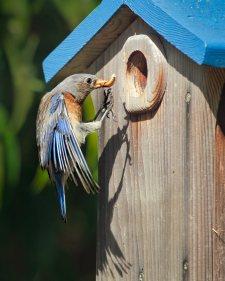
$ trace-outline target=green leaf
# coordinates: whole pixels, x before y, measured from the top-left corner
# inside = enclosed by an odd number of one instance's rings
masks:
[[[13,131],[11,131],[9,127],[5,132],[4,135],[5,154],[6,164],[6,174],[7,182],[10,186],[14,186],[15,187],[17,183],[18,185],[20,173],[20,166],[21,162],[20,157],[20,148],[17,137],[16,136]]]
[[[40,167],[38,167],[35,174],[32,184],[31,183],[32,191],[35,193],[40,193],[49,182],[49,179],[47,171],[43,171]]]
[[[32,63],[34,58],[36,47],[37,49],[38,39],[34,36],[30,36],[27,41],[22,51],[15,46],[8,43],[6,45],[5,50],[9,64],[11,74],[13,78],[14,83],[13,105],[13,109],[10,122],[17,132],[22,127],[26,120],[27,115],[33,102],[35,92],[42,91],[44,90],[44,84],[40,80],[36,78],[35,70]]]
[[[2,150],[2,159],[5,159],[5,175],[7,180],[7,184],[11,186],[16,185],[14,184],[18,183],[20,171],[20,149],[17,137],[12,129],[12,128],[8,123],[8,116],[7,112],[3,106],[0,106],[0,133],[3,152]]]
[[[1,137],[4,132],[7,126],[8,113],[7,113],[6,109],[2,106],[0,104],[0,131]]]
[[[2,142],[0,140],[0,207],[1,209],[3,199],[4,179],[4,170],[5,172],[4,167],[5,167],[4,164],[4,158],[3,151],[4,151]]]
[[[84,1],[82,0],[75,0],[77,1],[71,0],[67,0],[67,4],[66,5],[62,5],[62,1],[60,0],[52,0],[57,8],[59,13],[62,15],[69,25],[69,26],[74,27],[74,25],[79,23],[83,18],[95,8],[97,3],[99,3],[99,1],[96,1],[96,3],[91,0],[86,0],[84,5]]]
[[[92,133],[94,134],[89,135],[86,140],[85,151],[85,156],[86,160],[95,180],[98,181],[98,134],[96,133]],[[85,121],[89,121],[94,119],[95,115],[95,111],[91,96],[88,96],[84,103],[83,108],[83,120]]]

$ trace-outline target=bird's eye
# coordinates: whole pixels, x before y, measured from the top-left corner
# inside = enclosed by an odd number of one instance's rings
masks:
[[[87,78],[86,82],[89,84],[93,83],[92,82],[92,79],[91,78]]]

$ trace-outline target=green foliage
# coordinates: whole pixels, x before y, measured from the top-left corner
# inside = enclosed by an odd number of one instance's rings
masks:
[[[87,137],[85,151],[85,156],[88,164],[90,168],[92,173],[95,180],[98,181],[98,137],[97,133],[93,133]],[[85,100],[83,110],[83,118],[85,121],[89,121],[94,119],[95,115],[95,111],[93,103],[91,98],[90,96]]]
[[[22,0],[18,1],[9,0],[0,2],[0,141],[0,246],[1,250],[0,265],[0,280],[89,280],[94,280],[95,262],[95,211],[96,203],[93,197],[89,197],[81,190],[71,186],[67,193],[69,214],[68,215],[69,222],[66,226],[58,219],[57,204],[53,188],[50,183],[46,172],[41,171],[38,164],[35,136],[35,122],[37,110],[40,99],[46,88],[43,79],[41,65],[43,58],[100,2],[96,0]],[[85,152],[88,162],[95,177],[97,180],[97,134],[89,137]],[[84,115],[86,119],[92,118],[94,114],[93,102],[89,99],[85,102]]]

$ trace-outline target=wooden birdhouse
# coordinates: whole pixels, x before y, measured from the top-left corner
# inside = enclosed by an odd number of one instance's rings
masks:
[[[185,1],[173,0],[104,0],[44,61],[43,66],[46,81],[55,83],[72,74],[83,72],[95,74],[100,78],[108,78],[115,72],[117,79],[112,89],[114,97],[114,111],[117,117],[117,122],[107,119],[100,133],[99,172],[101,191],[99,195],[97,248],[97,280],[158,281],[177,281],[181,280],[200,281],[225,281],[225,86],[225,2],[218,0],[189,0]],[[103,96],[100,92],[92,95],[96,108],[100,105]]]

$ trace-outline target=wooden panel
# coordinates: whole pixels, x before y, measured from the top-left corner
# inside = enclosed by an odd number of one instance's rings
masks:
[[[224,251],[217,236],[212,230],[219,215],[221,229],[224,229],[224,201],[217,207],[213,218],[213,210],[215,179],[214,165],[215,161],[215,132],[217,109],[223,84],[225,80],[225,71],[197,65],[166,42],[164,44],[168,65],[168,77],[166,93],[158,110],[153,113],[146,113],[135,116],[126,113],[123,103],[126,99],[125,57],[123,46],[129,36],[136,34],[144,34],[155,33],[140,20],[137,20],[110,46],[88,70],[102,77],[107,77],[114,72],[117,76],[117,82],[113,88],[115,103],[114,109],[117,115],[118,123],[106,119],[104,128],[100,135],[100,182],[102,189],[99,195],[98,233],[97,242],[97,280],[121,280],[134,281],[138,280],[171,281],[187,280],[192,281],[212,281],[225,279],[216,279],[213,275],[213,268],[218,267],[222,272],[223,260],[222,255]],[[97,105],[101,103],[102,95],[99,93],[94,96]],[[224,186],[224,176],[219,177],[216,170],[218,178],[221,183],[220,195]],[[218,152],[216,162],[223,161],[224,157],[218,157]],[[214,234],[214,245],[211,241]],[[215,192],[217,199],[219,194]]]
[[[222,94],[219,103],[218,111],[217,115],[216,136],[216,185],[214,195],[214,222],[213,229],[214,233],[213,240],[213,250],[214,248],[213,257],[214,277],[213,281],[221,281],[225,280],[225,89],[223,84]],[[215,80],[213,85],[212,90],[214,89],[216,83]]]

